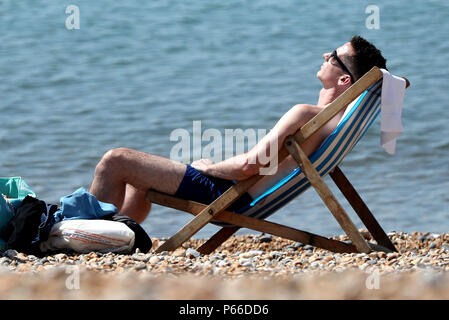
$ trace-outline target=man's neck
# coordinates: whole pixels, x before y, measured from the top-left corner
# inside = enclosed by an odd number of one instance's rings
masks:
[[[344,90],[334,87],[330,87],[332,88],[322,88],[320,92],[318,101],[317,106],[322,107],[323,107],[335,100]]]

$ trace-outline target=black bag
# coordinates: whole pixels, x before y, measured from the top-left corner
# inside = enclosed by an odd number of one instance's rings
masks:
[[[104,219],[109,220],[125,223],[135,234],[135,242],[132,250],[134,250],[138,247],[141,252],[146,253],[152,248],[152,243],[151,239],[146,232],[140,225],[127,215],[119,214],[115,214],[113,215],[109,215],[104,217]]]
[[[26,196],[17,209],[13,217],[9,222],[4,232],[1,237],[7,241],[7,249],[14,249],[18,251],[26,253],[29,252],[31,244],[38,234],[39,226],[41,223],[41,218],[42,214],[47,212],[47,207],[45,202],[30,196]]]

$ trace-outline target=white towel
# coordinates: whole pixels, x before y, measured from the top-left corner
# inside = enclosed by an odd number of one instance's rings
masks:
[[[403,130],[401,118],[406,85],[406,81],[402,78],[392,75],[386,69],[380,69],[383,74],[383,80],[381,98],[382,107],[381,108],[381,146],[385,149],[388,154],[395,154],[396,138],[402,134]]]

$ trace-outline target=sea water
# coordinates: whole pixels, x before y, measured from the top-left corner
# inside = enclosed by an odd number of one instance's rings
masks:
[[[281,0],[177,1],[171,0],[149,1],[129,0],[125,2],[74,0],[65,2],[46,0],[23,1],[1,0],[0,8],[0,176],[22,176],[42,200],[52,203],[82,187],[89,188],[97,162],[110,148],[127,147],[168,157],[175,143],[169,139],[173,130],[184,129],[192,133],[193,121],[201,121],[203,130],[214,129],[224,133],[226,129],[270,129],[285,112],[298,103],[316,103],[321,86],[315,75],[323,61],[322,54],[333,50],[358,33],[382,50],[391,73],[409,78],[411,85],[406,94],[402,116],[404,133],[397,141],[396,155],[390,156],[380,147],[380,123],[379,118],[363,139],[345,159],[341,167],[386,231],[427,231],[440,233],[449,231],[449,107],[449,40],[449,1],[285,1]],[[309,190],[271,217],[271,221],[326,235],[344,233],[313,190]],[[153,238],[170,236],[189,221],[190,215],[155,205],[143,226]],[[358,227],[363,226],[336,188],[331,186]],[[207,237],[218,228],[209,225],[195,237]]]

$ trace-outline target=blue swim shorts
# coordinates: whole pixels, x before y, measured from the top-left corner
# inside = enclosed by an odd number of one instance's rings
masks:
[[[220,196],[228,189],[236,183],[235,181],[218,178],[204,175],[194,168],[187,164],[187,166],[185,174],[174,196],[187,200],[191,200],[208,205]],[[249,194],[245,193],[230,206],[225,210],[233,212],[240,213],[245,211],[253,200]]]

